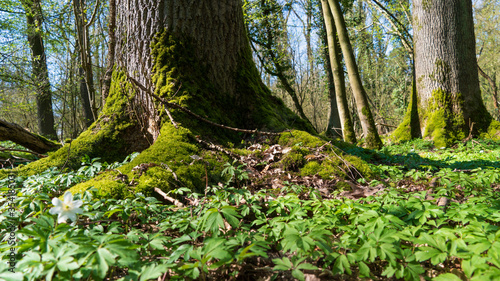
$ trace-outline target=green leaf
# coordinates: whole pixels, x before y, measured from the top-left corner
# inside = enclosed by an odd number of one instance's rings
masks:
[[[299,264],[296,268],[298,269],[305,270],[318,270],[318,267],[315,266],[311,264],[307,263],[303,263]]]
[[[292,272],[292,276],[297,279],[301,281],[304,281],[305,280],[305,276],[303,272],[298,269],[293,269]]]
[[[237,213],[236,208],[237,207],[231,206],[223,206],[222,208],[221,206],[221,211],[225,218],[228,222],[233,228],[237,228],[239,224],[239,217],[242,217]]]
[[[342,273],[346,272],[349,274],[351,274],[352,273],[350,269],[350,264],[347,258],[348,257],[344,255],[340,255],[336,260],[333,269],[334,269],[334,273]]]
[[[217,209],[215,208],[211,208],[213,209],[208,210],[205,216],[205,226],[204,231],[208,232],[210,231],[215,234],[219,234],[219,228],[225,228],[224,221],[221,215]]]
[[[281,259],[273,259],[274,264],[277,265],[272,269],[277,270],[289,270],[293,268],[293,265],[290,260],[286,257],[285,257]]]
[[[10,281],[16,281],[23,280],[23,274],[19,272],[13,272],[15,273],[9,272],[4,272],[0,273],[0,278],[1,280]]]
[[[422,247],[418,247],[419,251],[416,252],[415,255],[418,261],[424,261],[430,259],[433,265],[436,265],[445,261],[448,255],[434,248],[430,247],[424,247],[426,246]]]
[[[361,277],[370,277],[370,270],[369,268],[364,262],[360,261],[359,263],[358,261],[359,270]]]
[[[434,278],[433,277],[433,281],[462,281],[459,277],[451,273],[445,273],[447,274],[442,274]]]
[[[173,263],[177,261],[181,255],[185,255],[185,260],[186,260],[190,259],[186,256],[186,254],[193,250],[193,246],[188,244],[183,244],[174,251],[170,256],[167,263]]]
[[[140,281],[145,281],[153,279],[156,279],[164,274],[168,269],[168,267],[164,265],[160,265],[154,264],[153,265],[145,266],[142,267],[140,275]]]
[[[100,278],[104,278],[106,275],[110,264],[114,264],[115,258],[107,249],[101,248],[99,249],[98,249],[95,255],[96,256],[97,274]]]
[[[57,266],[59,269],[59,270],[64,272],[65,271],[73,270],[79,268],[79,267],[78,263],[74,261],[74,258],[69,256],[65,256],[58,261]]]

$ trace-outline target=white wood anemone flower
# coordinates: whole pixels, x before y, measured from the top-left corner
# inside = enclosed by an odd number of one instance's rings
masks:
[[[79,208],[83,203],[82,200],[73,201],[73,196],[71,192],[66,192],[64,195],[64,201],[62,201],[58,198],[52,198],[52,202],[55,207],[52,207],[49,212],[51,214],[58,214],[58,223],[65,223],[70,218],[72,222],[76,222],[77,218],[76,214],[81,214],[83,209]]]

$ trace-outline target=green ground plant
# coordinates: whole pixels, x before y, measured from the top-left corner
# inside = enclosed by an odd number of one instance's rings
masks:
[[[354,200],[341,195],[340,191],[332,190],[333,197],[325,198],[318,189],[289,182],[280,189],[253,190],[247,187],[249,173],[240,162],[226,163],[223,171],[226,182],[207,188],[205,195],[180,187],[167,194],[182,204],[175,204],[160,197],[147,197],[140,193],[125,199],[103,198],[96,189],[91,188],[73,197],[83,200],[83,213],[76,222],[57,224],[55,215],[49,213],[52,198],[61,196],[63,191],[104,171],[115,169],[131,161],[135,155],[128,157],[125,161],[108,164],[84,156],[80,169],[64,173],[54,168],[33,176],[14,178],[16,194],[9,193],[9,177],[0,181],[1,191],[5,194],[0,201],[0,232],[4,239],[0,245],[0,279],[9,280],[155,280],[160,277],[170,280],[223,280],[247,278],[270,277],[276,280],[304,280],[312,274],[331,280],[355,280],[362,278],[380,280],[494,280],[500,276],[500,142],[472,140],[446,149],[434,148],[426,141],[413,141],[375,151],[351,147],[343,149],[371,162],[371,167],[377,178],[368,185],[384,185],[384,189],[374,195]],[[15,251],[16,270],[11,273],[8,263],[12,247]],[[17,239],[15,245],[9,245],[8,237],[13,229]],[[6,212],[10,206],[15,206],[15,213]],[[445,197],[448,204],[438,204]]]

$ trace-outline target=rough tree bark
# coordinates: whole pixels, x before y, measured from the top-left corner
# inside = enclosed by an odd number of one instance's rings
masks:
[[[351,86],[356,102],[356,106],[365,139],[366,146],[370,148],[379,148],[382,146],[382,142],[378,134],[376,126],[371,112],[366,93],[362,84],[358,69],[343,16],[341,8],[338,0],[328,0],[330,9],[333,16],[340,44],[345,61]]]
[[[57,138],[52,107],[52,95],[51,91],[44,45],[42,34],[42,28],[43,18],[40,0],[25,0],[21,2],[26,12],[27,26],[27,37],[32,55],[32,75],[33,83],[36,89],[37,116],[39,133],[42,135],[51,139],[57,139]]]
[[[348,106],[342,62],[342,55],[336,31],[335,23],[327,0],[321,0],[327,38],[328,52],[330,61],[330,65],[333,76],[333,81],[334,83],[336,103],[340,120],[342,131],[344,141],[351,143],[356,143],[356,138],[351,117]]]
[[[192,165],[184,165],[192,160],[189,156],[205,154],[197,141],[202,139],[223,144],[241,142],[241,137],[248,138],[252,135],[240,136],[234,132],[222,129],[200,121],[177,109],[167,109],[153,98],[152,93],[164,99],[187,108],[198,115],[217,123],[239,128],[260,129],[268,131],[280,131],[291,127],[308,129],[307,123],[294,114],[264,86],[254,63],[243,20],[242,6],[240,0],[170,0],[166,1],[140,0],[116,0],[115,63],[109,94],[104,107],[97,121],[68,146],[63,148],[43,159],[22,168],[21,173],[34,174],[52,166],[77,167],[82,156],[99,157],[108,162],[122,159],[131,152],[143,151],[130,165],[122,169],[122,173],[131,173],[134,165],[151,162],[168,164],[185,186],[205,186],[205,164],[201,161]],[[139,178],[136,188],[140,191],[143,183]],[[72,191],[77,192],[85,187],[78,185]],[[212,168],[222,166],[214,163]],[[167,116],[173,116],[173,123]],[[122,186],[122,182],[112,184]]]
[[[415,52],[415,67],[422,131],[423,136],[434,140],[436,146],[441,147],[452,145],[456,141],[466,138],[469,134],[476,135],[487,130],[493,120],[483,104],[480,91],[475,48],[474,26],[471,0],[452,0],[434,1],[414,0],[413,16]]]

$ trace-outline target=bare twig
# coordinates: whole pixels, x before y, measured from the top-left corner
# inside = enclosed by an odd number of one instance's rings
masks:
[[[184,208],[184,204],[183,204],[179,201],[169,196],[160,189],[156,187],[155,186],[154,191],[160,195],[166,200],[171,202],[176,206],[180,208]]]
[[[385,126],[386,127],[397,128],[397,126],[387,124],[381,123],[376,123],[376,125]]]

